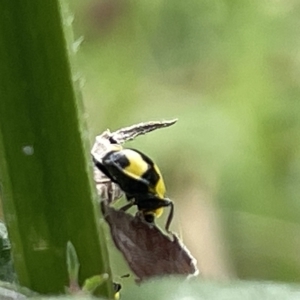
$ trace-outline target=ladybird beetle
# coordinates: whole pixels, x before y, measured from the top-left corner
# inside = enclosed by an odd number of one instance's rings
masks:
[[[160,171],[156,164],[147,156],[141,152],[135,149],[125,149],[118,145],[119,147],[114,146],[103,156],[101,163],[94,158],[94,162],[97,168],[101,171],[114,182],[118,184],[125,193],[127,200],[131,202],[120,209],[125,211],[134,205],[136,205],[139,211],[143,216],[146,222],[153,223],[155,218],[160,216],[163,212],[163,207],[170,207],[170,211],[165,228],[169,233],[169,227],[173,217],[174,206],[172,201],[165,197],[165,185]]]

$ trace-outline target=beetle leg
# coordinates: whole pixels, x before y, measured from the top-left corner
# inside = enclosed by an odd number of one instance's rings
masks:
[[[127,204],[120,208],[120,210],[125,211],[126,211],[132,207],[135,203],[132,201],[131,202]]]
[[[165,228],[168,233],[170,232],[169,228],[173,218],[174,214],[174,205],[172,201],[168,199],[164,199],[159,201],[160,205],[161,206],[157,208],[166,207],[170,207],[170,209],[169,213],[165,227]]]
[[[170,210],[169,213],[165,227],[165,228],[168,233],[170,232],[169,228],[173,218],[174,212],[174,205],[172,201],[170,201],[169,206],[170,206]]]
[[[174,206],[173,202],[169,199],[165,198],[166,199],[153,198],[147,199],[142,199],[144,200],[138,199],[135,204],[137,204],[139,210],[150,211],[158,209],[164,207],[170,207],[170,211],[168,216],[165,228],[167,232],[170,232],[169,228],[173,218],[174,212]]]
[[[126,200],[132,202],[133,202],[134,196],[131,195],[127,193],[124,195],[126,196]]]

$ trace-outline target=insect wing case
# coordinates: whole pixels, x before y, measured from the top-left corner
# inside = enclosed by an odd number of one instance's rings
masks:
[[[92,148],[91,153],[94,161],[101,163],[103,158],[108,152],[112,150],[112,145],[118,149],[122,149],[122,144],[126,142],[134,139],[140,135],[143,135],[152,131],[155,130],[171,126],[177,122],[177,118],[173,120],[165,121],[153,121],[142,123],[137,124],[127,127],[122,128],[112,133],[108,130],[97,136],[94,144]],[[118,185],[96,167],[94,167],[94,179],[98,193],[101,199],[109,203],[110,203],[122,197],[124,193]]]
[[[148,169],[146,164],[142,160],[136,161],[137,158],[134,150],[130,149],[124,149],[119,151],[112,151],[108,153],[103,157],[102,162],[102,168],[105,168],[107,173],[109,173],[113,180],[118,183],[121,188],[126,194],[128,199],[138,195],[144,194],[148,194],[149,188],[149,182],[141,177]]]

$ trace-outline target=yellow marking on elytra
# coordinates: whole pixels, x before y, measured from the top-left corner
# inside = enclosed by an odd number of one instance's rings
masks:
[[[166,190],[162,176],[160,172],[160,171],[156,165],[154,165],[154,168],[156,172],[157,172],[160,177],[160,178],[155,188],[156,192],[156,193],[160,198],[164,198]]]
[[[148,170],[148,165],[143,159],[140,154],[130,149],[124,149],[123,151],[125,155],[129,160],[130,162],[129,166],[128,166],[123,169],[124,173],[132,178],[139,180],[140,180],[141,176]]]

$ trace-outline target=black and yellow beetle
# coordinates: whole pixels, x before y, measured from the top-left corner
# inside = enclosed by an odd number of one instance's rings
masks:
[[[97,161],[94,157],[94,162],[97,168],[101,171],[114,182],[118,184],[125,193],[127,200],[131,202],[120,209],[125,211],[135,204],[143,216],[146,222],[153,223],[155,218],[160,216],[163,211],[163,207],[170,207],[170,212],[165,227],[168,232],[173,216],[174,209],[172,200],[165,198],[165,185],[160,171],[156,164],[147,156],[138,150],[132,149],[123,149],[120,145],[112,144],[112,149],[105,154],[101,162]]]
[[[119,300],[120,298],[120,291],[122,287],[121,284],[114,282],[113,282],[114,298],[115,300]]]
[[[122,285],[120,283],[114,282],[113,283],[114,299],[115,300],[119,300],[120,298],[120,290],[122,289]],[[119,277],[122,278],[130,277],[130,274],[126,274],[121,276]]]

